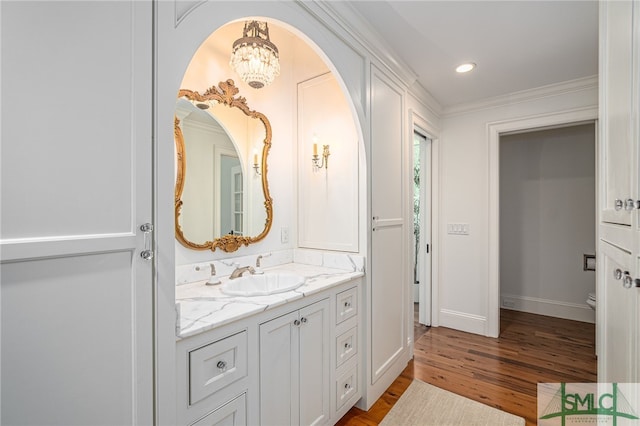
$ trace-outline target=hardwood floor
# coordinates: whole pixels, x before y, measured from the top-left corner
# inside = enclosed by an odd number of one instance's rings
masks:
[[[337,425],[377,425],[400,397],[414,378],[525,418],[528,426],[536,425],[536,398],[538,382],[596,382],[595,325],[585,323],[507,310],[502,310],[501,315],[501,333],[499,338],[489,338],[444,328],[429,328],[415,343],[414,359],[367,413],[354,407],[339,421]]]

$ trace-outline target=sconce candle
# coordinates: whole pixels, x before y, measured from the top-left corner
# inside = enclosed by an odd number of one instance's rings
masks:
[[[317,153],[317,144],[314,143],[313,147],[314,149],[314,153],[312,157],[312,162],[314,170],[322,168],[328,169],[328,158],[330,154],[329,145],[323,145],[322,160]]]
[[[258,155],[256,150],[254,148],[253,167],[257,176],[261,176],[260,167],[259,163],[258,162]]]

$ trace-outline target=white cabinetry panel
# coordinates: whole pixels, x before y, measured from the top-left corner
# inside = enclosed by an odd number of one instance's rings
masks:
[[[329,300],[322,300],[299,310],[264,323],[260,327],[260,424],[265,425],[313,425],[326,424],[330,416],[329,395],[330,391],[329,378],[330,341],[329,336]]]
[[[640,290],[634,287],[626,289],[623,284],[626,277],[634,277],[636,273],[632,256],[628,253],[606,242],[600,241],[600,279],[603,283],[603,292],[598,295],[598,303],[604,310],[604,320],[606,325],[604,332],[604,351],[600,355],[599,378],[604,378],[606,382],[636,382],[637,356],[636,349],[638,309],[635,293]]]
[[[298,320],[298,312],[294,312],[264,323],[260,327],[260,425],[292,425],[297,418],[298,404],[298,375],[299,363],[297,353],[299,342],[299,336],[293,322]]]
[[[638,320],[640,313],[640,224],[640,206],[635,204],[640,198],[640,174],[639,165],[640,143],[640,46],[640,0],[612,2],[606,1],[600,2],[600,127],[599,183],[601,212],[598,232],[599,238],[596,308],[597,326],[598,380],[602,382],[629,382],[636,383],[640,381],[640,324]],[[623,208],[616,210],[614,204],[615,199],[622,200]],[[628,199],[634,204],[625,204]]]
[[[403,169],[405,151],[403,145],[403,92],[385,76],[373,68],[371,80],[371,176],[372,185],[371,192],[372,229],[371,238],[371,301],[370,312],[376,313],[370,316],[370,344],[368,349],[371,357],[370,383],[374,384],[400,356],[407,346],[408,270],[405,207],[406,186]]]
[[[601,30],[603,38],[601,42],[601,57],[605,59],[600,64],[601,91],[600,102],[601,115],[600,122],[602,138],[600,157],[600,171],[606,178],[601,181],[600,205],[602,221],[626,225],[631,225],[631,215],[624,206],[616,208],[616,200],[623,203],[632,196],[633,154],[632,124],[631,120],[632,104],[632,89],[631,91],[633,50],[632,43],[632,26],[633,6],[631,1],[605,1],[600,3],[601,17]]]
[[[153,22],[151,1],[130,1],[110,2],[0,2],[2,42],[2,127],[0,243],[2,252],[1,287],[2,424],[126,425],[153,424],[153,294],[152,261],[143,261],[139,255],[145,239],[139,227],[152,219],[152,147],[151,143]]]
[[[141,137],[150,148],[151,82],[151,25],[150,2],[128,1],[105,2],[28,2],[2,2],[2,80],[15,82],[3,85],[1,182],[2,204],[2,239],[36,238],[121,233],[131,233],[138,190],[135,185],[137,146]]]
[[[144,356],[134,344],[142,339],[131,325],[136,323],[136,305],[140,303],[136,298],[135,284],[128,269],[132,261],[131,252],[105,254],[2,264],[2,358],[2,424],[44,424],[48,425],[91,424],[115,425],[150,424],[150,412],[136,414],[136,403],[145,404],[151,400],[137,400],[135,392],[139,385],[136,380],[148,377],[133,360]],[[148,388],[151,393],[151,383],[142,381]]]

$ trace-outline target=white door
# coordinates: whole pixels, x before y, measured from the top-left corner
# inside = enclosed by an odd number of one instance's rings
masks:
[[[418,191],[419,196],[417,200],[418,210],[417,219],[415,214],[416,202],[414,193],[414,227],[418,226],[417,235],[414,246],[416,266],[416,275],[419,289],[417,300],[419,304],[419,315],[418,320],[420,324],[431,326],[431,308],[432,302],[431,293],[432,289],[431,272],[431,253],[432,249],[431,240],[431,155],[432,141],[419,131],[414,130],[414,191]],[[415,185],[416,177],[419,184]],[[416,237],[415,230],[414,228],[414,237]]]
[[[600,74],[602,83],[600,101],[600,189],[599,200],[601,211],[599,234],[597,301],[596,309],[599,337],[598,378],[600,382],[640,382],[640,325],[638,321],[640,310],[640,214],[637,203],[640,198],[640,173],[638,169],[640,148],[640,103],[639,90],[640,59],[637,53],[640,48],[640,1],[600,2],[601,53]]]
[[[370,271],[371,280],[369,317],[371,369],[369,379],[371,386],[377,383],[399,360],[407,347],[407,333],[410,281],[408,255],[408,239],[411,231],[406,226],[407,187],[404,167],[406,155],[403,133],[403,92],[385,76],[374,68],[371,80],[371,203],[372,220]],[[376,388],[376,394],[385,389],[398,374],[389,374]]]
[[[1,424],[92,425],[153,424],[153,335],[152,262],[141,259],[144,237],[139,225],[151,222],[152,5],[150,1],[111,2],[1,2],[2,59],[1,254]]]

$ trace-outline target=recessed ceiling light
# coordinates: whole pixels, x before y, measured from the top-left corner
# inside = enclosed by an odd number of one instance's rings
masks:
[[[476,67],[476,64],[474,63],[465,63],[460,65],[456,68],[456,72],[461,73],[466,73],[472,70]]]

